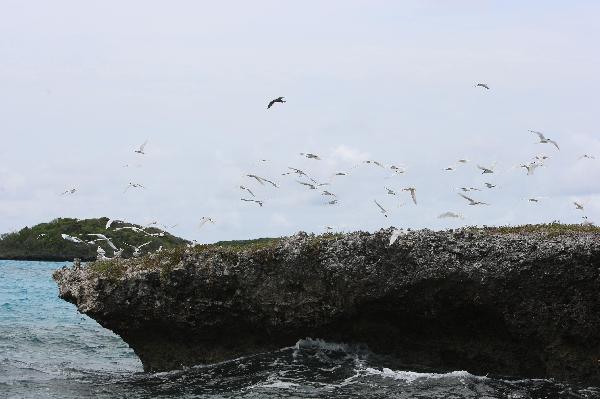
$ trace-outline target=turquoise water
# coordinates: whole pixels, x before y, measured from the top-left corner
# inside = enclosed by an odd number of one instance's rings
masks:
[[[393,370],[380,367],[376,356],[362,349],[310,339],[301,340],[293,347],[213,365],[166,373],[143,374],[141,364],[125,343],[89,318],[78,313],[75,307],[59,299],[56,286],[51,277],[52,271],[64,265],[60,263],[0,261],[0,398],[305,398],[569,398],[600,398],[600,389],[565,385],[549,380],[513,380],[475,376],[463,371],[441,374]]]

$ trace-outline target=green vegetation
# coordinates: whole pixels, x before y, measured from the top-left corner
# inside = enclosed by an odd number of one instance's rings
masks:
[[[44,260],[63,261],[69,261],[78,258],[85,260],[95,260],[97,247],[101,246],[106,252],[106,256],[112,256],[113,252],[106,242],[100,241],[92,245],[79,243],[73,243],[62,238],[60,234],[67,234],[89,242],[95,238],[86,234],[105,234],[119,248],[124,249],[122,257],[130,257],[134,251],[130,245],[138,246],[150,241],[151,243],[143,247],[141,252],[156,251],[161,245],[165,250],[189,243],[185,240],[174,236],[168,233],[161,237],[151,237],[145,234],[127,229],[116,231],[115,227],[131,226],[142,227],[132,224],[115,222],[108,230],[105,228],[108,218],[104,218],[79,220],[70,218],[60,218],[47,223],[43,223],[30,227],[26,227],[17,232],[0,235],[0,259]],[[147,233],[160,233],[161,230],[154,228],[148,228]]]
[[[245,253],[261,264],[265,264],[275,259],[276,248],[283,238],[257,238],[259,239],[222,241],[211,244],[200,244],[190,248],[181,246],[144,256],[125,263],[121,260],[112,260],[95,262],[90,265],[92,270],[109,279],[117,279],[122,276],[126,268],[134,270],[158,270],[163,278],[181,261],[185,254],[208,254],[218,256],[230,263],[236,263],[240,254]],[[308,235],[308,244],[305,250],[317,252],[321,249],[321,245],[328,241],[338,239],[345,235],[341,233],[326,233],[321,235]]]
[[[571,234],[600,233],[600,227],[592,225],[578,224],[563,224],[556,222],[544,224],[531,224],[516,226],[484,227],[484,231],[502,234],[529,234],[542,233],[552,237],[557,236]]]

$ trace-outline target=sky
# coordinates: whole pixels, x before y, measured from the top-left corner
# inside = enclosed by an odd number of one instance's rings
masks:
[[[143,224],[155,221],[173,227],[171,233],[202,242],[288,235],[301,231],[323,233],[328,225],[336,231],[375,230],[384,227],[445,229],[466,225],[497,225],[550,222],[580,223],[583,215],[600,224],[600,77],[599,26],[600,3],[593,1],[313,1],[85,1],[2,1],[0,6],[0,228],[4,233],[61,217],[88,218],[106,216]],[[282,175],[290,167],[300,168],[316,180],[331,184],[314,191],[296,182],[298,176]],[[541,153],[551,157],[530,177],[519,166]],[[466,194],[490,206],[470,206],[458,194],[458,187],[481,188]],[[536,144],[537,137],[527,130],[539,130],[558,142],[560,151],[549,144]],[[280,187],[263,186],[245,174],[255,174],[275,181]],[[238,187],[249,187],[264,206],[239,200],[250,196]],[[465,219],[437,219],[446,210],[463,214]],[[283,95],[288,102],[266,109],[268,101]],[[322,188],[337,194],[338,203],[330,206]],[[418,204],[413,204],[405,187],[416,187]],[[443,170],[463,158],[470,161],[451,172]],[[495,166],[493,174],[482,174],[476,165]],[[216,223],[197,227],[202,216],[210,216]],[[403,166],[407,171],[397,176],[388,167]],[[142,184],[146,188],[125,190],[129,182]],[[299,153],[316,153],[322,160],[307,159]],[[147,139],[144,156],[133,152]],[[387,209],[387,217],[378,211],[374,199]],[[375,159],[387,169],[362,163]],[[59,195],[69,188],[78,188],[74,195]],[[480,82],[488,83],[490,91],[474,86]],[[576,210],[573,201],[583,203],[585,211]],[[578,159],[585,153],[597,159]],[[388,196],[386,186],[399,194]],[[348,176],[331,176],[341,170]],[[485,181],[497,186],[487,190]]]

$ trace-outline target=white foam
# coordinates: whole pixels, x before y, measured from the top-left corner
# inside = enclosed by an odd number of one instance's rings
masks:
[[[321,339],[313,339],[307,337],[306,339],[302,339],[297,342],[294,347],[296,349],[320,349],[330,351],[349,352],[350,350],[349,346],[345,344],[341,343],[337,343],[327,342]]]
[[[454,371],[446,373],[422,373],[410,371],[395,371],[388,368],[383,368],[382,370],[371,368],[366,368],[364,372],[371,375],[377,375],[386,378],[404,381],[409,384],[419,379],[431,379],[454,378],[486,379],[487,377],[474,376],[466,371]]]
[[[258,387],[263,388],[269,388],[288,389],[300,386],[298,385],[300,384],[290,382],[282,381],[277,380],[279,381],[274,381],[270,383],[258,385]]]

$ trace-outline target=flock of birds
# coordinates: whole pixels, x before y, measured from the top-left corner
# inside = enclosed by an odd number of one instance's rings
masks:
[[[295,182],[309,190],[320,192],[321,196],[326,197],[325,204],[333,206],[337,205],[339,201],[338,196],[331,187],[334,178],[342,176],[348,176],[350,172],[338,171],[333,174],[330,180],[325,182],[316,180],[305,171],[295,167],[290,166],[280,175],[295,177]],[[244,176],[249,182],[240,184],[239,188],[242,192],[241,201],[261,207],[265,206],[266,201],[257,197],[258,187],[270,187],[277,190],[281,187],[274,179],[249,173]],[[63,234],[63,239],[80,244],[95,244],[99,242],[106,242],[113,251],[115,257],[119,257],[123,250],[117,247],[106,235],[98,233],[87,235],[94,238],[88,240]],[[458,195],[465,200],[469,206],[490,206],[489,203],[476,199],[472,192],[483,191],[475,187],[458,187]],[[411,186],[395,190],[384,185],[383,190],[387,195],[396,196],[407,195],[414,205],[418,205],[416,188]],[[545,161],[551,157],[544,155],[538,155],[530,161],[520,164],[519,168],[523,168],[528,176],[533,175],[538,168],[545,166]],[[395,175],[402,175],[407,171],[404,167],[396,165],[386,166],[381,162],[369,159],[351,167],[353,169],[365,164],[391,171]],[[528,131],[536,136],[539,144],[547,144],[553,146],[556,151],[560,151],[559,144],[541,132],[533,130]],[[115,230],[126,229],[151,237],[165,235],[163,230],[159,233],[150,233],[145,229],[131,225],[115,228]],[[494,175],[496,164],[489,165],[476,164],[482,175]],[[464,215],[451,211],[447,211],[438,215],[438,219],[463,219]],[[452,172],[471,161],[465,159],[458,159],[456,164],[444,168],[445,172]],[[377,199],[373,199],[374,206],[384,217],[388,217],[389,212]],[[317,162],[323,159],[319,154],[301,152],[299,156]],[[286,97],[277,97],[268,102],[267,109],[271,109],[275,104],[286,104]],[[129,182],[125,188],[124,193],[131,189],[145,189],[144,185],[134,182]],[[150,241],[138,246],[128,245],[132,247],[134,256],[140,256],[142,248],[151,243]],[[206,216],[201,218],[198,227],[216,223],[211,217]],[[148,139],[133,152],[141,156],[146,154],[145,150]],[[394,243],[401,234],[401,230],[394,230],[390,239],[390,245]],[[573,204],[576,210],[585,211],[584,202],[574,200]],[[105,254],[105,250],[99,245],[97,250],[99,259],[108,259]],[[69,188],[60,195],[72,195],[77,192],[77,188]],[[595,160],[595,156],[588,154],[583,154],[579,159]],[[475,87],[490,90],[489,86],[485,83],[476,83]],[[485,189],[495,189],[496,184],[489,182],[485,182]],[[526,200],[533,203],[540,201],[540,197],[531,197]],[[582,224],[591,224],[586,215],[582,215]],[[110,219],[106,226],[107,231],[114,221]],[[325,226],[325,230],[334,230],[332,226]],[[265,158],[260,162],[268,162]],[[258,185],[255,189],[251,184]],[[198,243],[193,241],[192,246]],[[405,205],[401,202],[399,206]]]

